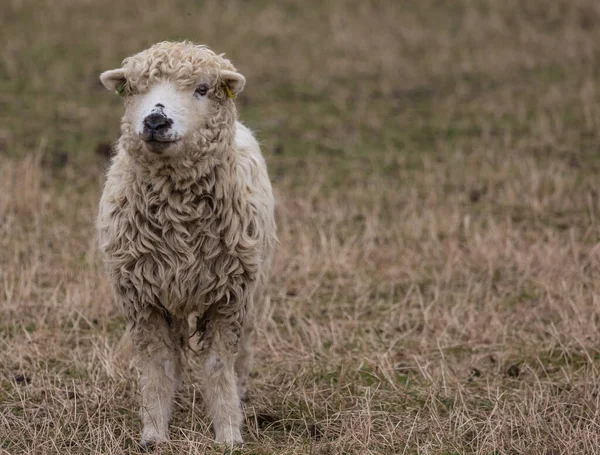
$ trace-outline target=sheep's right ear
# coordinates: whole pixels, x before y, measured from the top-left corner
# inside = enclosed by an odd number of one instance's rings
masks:
[[[124,96],[126,80],[125,73],[124,69],[120,68],[103,72],[100,76],[100,79],[102,83],[108,90],[112,91],[116,91],[120,96]]]

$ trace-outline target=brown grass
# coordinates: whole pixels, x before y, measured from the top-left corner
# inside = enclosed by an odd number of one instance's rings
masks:
[[[259,131],[276,189],[280,240],[257,365],[246,410],[245,447],[240,454],[564,454],[597,453],[600,446],[600,280],[599,174],[600,170],[600,4],[595,0],[359,2],[221,2],[55,1],[45,6],[31,0],[8,0],[0,6],[0,366],[0,454],[136,454],[139,428],[136,374],[116,358],[124,321],[112,302],[96,247],[93,224],[106,161],[93,153],[117,137],[121,101],[102,90],[96,76],[146,45],[165,38],[189,38],[227,53],[249,80],[240,102],[241,117]],[[192,357],[170,430],[173,442],[159,453],[211,453],[210,432],[194,377],[198,373]]]

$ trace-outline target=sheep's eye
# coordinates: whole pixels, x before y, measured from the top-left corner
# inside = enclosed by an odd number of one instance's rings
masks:
[[[195,93],[196,94],[200,96],[205,96],[207,93],[209,88],[208,84],[204,83],[202,83],[196,88]]]

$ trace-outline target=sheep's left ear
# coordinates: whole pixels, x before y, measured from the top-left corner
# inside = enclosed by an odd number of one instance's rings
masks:
[[[245,83],[245,77],[241,74],[237,72],[222,70],[219,75],[222,82],[225,90],[227,94],[230,98],[234,98],[243,90]]]
[[[109,70],[104,72],[100,75],[100,79],[102,83],[108,90],[112,91],[116,91],[122,96],[125,89],[126,78],[124,69],[120,68],[119,69]]]

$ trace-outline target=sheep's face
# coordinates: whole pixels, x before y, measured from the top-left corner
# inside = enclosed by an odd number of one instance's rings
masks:
[[[100,78],[103,84],[108,88],[121,94],[125,98],[124,132],[133,150],[151,154],[169,156],[185,153],[186,145],[197,141],[197,135],[214,123],[220,109],[242,90],[245,80],[226,60],[202,47],[191,47],[183,43],[168,43],[169,47],[163,53],[147,55],[153,48],[124,61],[124,68],[103,72]],[[221,68],[225,61],[233,71]],[[194,55],[189,49],[198,51]],[[185,52],[182,57],[181,45]]]
[[[215,107],[213,101],[208,98],[206,93],[194,88],[179,89],[174,83],[166,80],[152,84],[145,93],[127,95],[125,118],[135,136],[140,139],[143,149],[151,153],[171,154],[176,153],[191,135],[190,133],[205,128]],[[199,82],[198,87],[209,86],[204,82]]]

